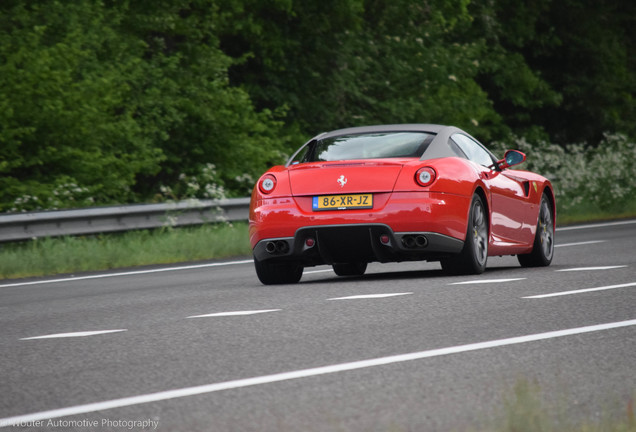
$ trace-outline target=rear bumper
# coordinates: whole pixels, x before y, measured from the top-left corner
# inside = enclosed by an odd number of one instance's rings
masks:
[[[461,251],[464,241],[438,233],[424,231],[420,232],[395,232],[386,224],[347,224],[345,225],[325,225],[304,227],[297,230],[294,236],[264,239],[256,244],[253,251],[255,259],[260,261],[273,260],[286,261],[291,260],[299,262],[305,266],[325,264],[356,262],[393,262],[415,260],[435,260]]]
[[[394,233],[422,232],[439,234],[461,240],[465,239],[467,227],[467,220],[471,197],[437,192],[395,192],[374,194],[374,209],[335,211],[312,211],[312,197],[279,197],[255,199],[251,203],[249,219],[250,225],[249,230],[250,242],[253,249],[262,240],[282,238],[294,238],[299,230],[308,227],[358,225],[385,225]]]

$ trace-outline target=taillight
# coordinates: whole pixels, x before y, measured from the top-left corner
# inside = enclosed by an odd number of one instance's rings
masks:
[[[262,193],[267,194],[271,193],[275,188],[276,186],[276,178],[272,175],[265,175],[260,179],[259,184],[259,189]]]
[[[417,171],[415,177],[415,181],[421,186],[425,187],[431,185],[435,181],[436,177],[436,173],[434,169],[430,167],[423,167]]]

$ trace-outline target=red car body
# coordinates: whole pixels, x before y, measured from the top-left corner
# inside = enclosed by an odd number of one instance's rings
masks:
[[[506,152],[508,160],[498,160],[476,140],[464,131],[450,126],[417,124],[413,125],[387,125],[344,129],[319,135],[308,142],[285,165],[272,167],[259,180],[252,193],[249,217],[249,235],[258,276],[265,284],[298,282],[304,267],[325,264],[332,264],[338,275],[361,275],[368,263],[413,260],[441,261],[444,268],[454,273],[482,273],[488,255],[518,255],[524,265],[548,265],[552,259],[555,215],[555,199],[551,183],[546,178],[534,173],[509,169],[510,165],[522,162],[526,155],[513,151]],[[479,263],[465,264],[467,258]]]

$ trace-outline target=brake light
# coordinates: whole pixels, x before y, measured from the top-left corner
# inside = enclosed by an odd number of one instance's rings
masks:
[[[269,174],[262,177],[259,182],[259,189],[262,193],[267,194],[271,193],[275,188],[276,186],[276,178],[272,175],[269,175]]]
[[[424,187],[431,185],[435,181],[436,177],[436,173],[434,169],[430,167],[423,167],[416,172],[415,179],[416,183]]]

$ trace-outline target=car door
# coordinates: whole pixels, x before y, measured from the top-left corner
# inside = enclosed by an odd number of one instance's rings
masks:
[[[477,167],[480,176],[490,193],[491,241],[492,245],[504,247],[510,245],[526,244],[532,239],[531,210],[531,204],[528,198],[528,186],[522,179],[514,177],[514,170],[506,170],[500,171],[491,168],[497,159],[479,143],[464,134],[455,134],[451,138]],[[496,252],[495,248],[490,252]]]

